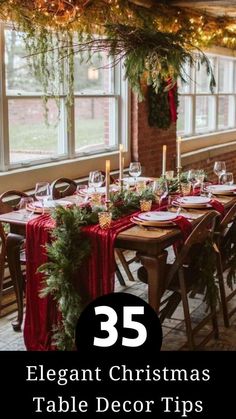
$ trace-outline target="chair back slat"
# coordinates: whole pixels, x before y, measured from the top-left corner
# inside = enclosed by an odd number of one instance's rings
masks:
[[[75,181],[71,179],[62,177],[57,179],[51,183],[51,187],[52,199],[59,199],[68,196],[73,195],[77,188],[77,185]]]
[[[192,250],[194,246],[199,245],[203,245],[207,238],[211,237],[215,229],[215,227],[220,216],[217,211],[211,211],[205,215],[199,223],[193,230],[184,243],[180,251],[176,256],[175,262],[173,264],[168,274],[166,284],[168,286],[174,276],[180,268],[182,266],[185,264],[189,264],[189,257],[193,258],[193,255],[190,255],[190,251]],[[194,257],[198,257],[198,256],[194,251]]]
[[[17,210],[18,208],[19,203],[22,197],[28,197],[28,196],[25,192],[14,190],[10,190],[5,192],[0,195],[0,214],[4,214],[12,211],[13,210]],[[12,200],[9,199],[12,198]]]
[[[233,206],[232,206],[221,221],[220,224],[220,231],[222,232],[228,227],[229,223],[233,222],[235,220],[236,216],[236,200]]]

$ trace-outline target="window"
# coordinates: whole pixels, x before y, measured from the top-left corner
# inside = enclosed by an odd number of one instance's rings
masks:
[[[84,63],[80,62],[79,57],[75,57],[75,84],[73,105],[69,107],[65,105],[65,96],[61,94],[58,105],[49,95],[47,107],[48,113],[47,124],[45,116],[45,108],[42,97],[42,88],[31,72],[21,34],[0,23],[0,151],[1,155],[0,170],[5,171],[15,168],[39,164],[52,161],[78,158],[91,155],[118,150],[119,142],[122,142],[122,137],[127,138],[127,127],[121,124],[127,124],[127,119],[120,116],[128,111],[127,90],[127,83],[123,79],[121,64],[114,67],[110,65],[106,54],[94,54],[92,62],[88,62],[85,57]]]
[[[236,59],[232,57],[226,57],[213,55],[209,54],[208,56],[211,62],[216,80],[216,86],[212,95],[209,88],[209,77],[207,74],[205,66],[203,65],[196,69],[186,65],[185,72],[188,76],[188,83],[180,83],[179,90],[179,103],[177,129],[179,136],[186,137],[193,137],[215,132],[220,132],[228,130],[236,129]]]

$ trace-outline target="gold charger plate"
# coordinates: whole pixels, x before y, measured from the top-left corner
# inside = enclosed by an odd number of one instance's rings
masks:
[[[36,214],[43,214],[43,208],[37,207],[33,206],[35,205],[28,204],[26,207],[27,211],[34,212]],[[49,213],[52,208],[49,208],[45,207],[44,209],[44,213]]]
[[[183,203],[185,204],[177,202],[177,205],[183,208],[196,209],[203,209],[212,208],[211,204],[197,204]]]

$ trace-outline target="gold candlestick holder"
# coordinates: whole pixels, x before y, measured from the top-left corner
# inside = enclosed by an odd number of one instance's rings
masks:
[[[177,181],[178,193],[182,194],[180,193],[182,193],[181,180],[182,167],[177,167]]]
[[[120,193],[123,193],[124,187],[124,183],[123,179],[120,179],[119,183],[120,185]]]

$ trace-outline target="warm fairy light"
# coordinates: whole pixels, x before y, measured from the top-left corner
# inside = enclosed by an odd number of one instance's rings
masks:
[[[182,38],[186,40],[186,44],[191,41],[197,46],[201,47],[215,45],[222,45],[231,48],[235,48],[236,24],[229,16],[223,16],[219,19],[215,17],[206,15],[189,9],[179,9],[168,4],[162,5],[160,8],[147,10],[129,3],[129,6],[124,7],[124,0],[107,0],[103,2],[94,2],[87,0],[36,0],[32,1],[11,0],[1,3],[1,17],[7,21],[15,19],[19,24],[24,26],[25,16],[33,21],[34,26],[38,24],[42,27],[53,29],[53,26],[58,31],[60,27],[69,32],[73,29],[74,31],[87,32],[92,33],[94,25],[98,23],[99,28],[103,25],[106,17],[106,22],[112,22],[126,24],[130,21],[130,25],[140,27],[149,13],[150,22],[153,22],[153,27],[158,31],[175,34],[177,31],[179,37],[181,32]],[[87,16],[86,11],[89,11],[89,19]],[[188,19],[190,25],[185,25]]]

